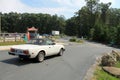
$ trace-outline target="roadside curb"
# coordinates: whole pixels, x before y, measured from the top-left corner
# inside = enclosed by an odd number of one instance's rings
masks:
[[[88,70],[84,78],[82,79],[85,80],[92,80],[94,73],[95,69],[96,71],[97,64],[98,66],[100,62],[99,61],[102,56],[98,56],[97,58],[96,56],[96,59],[94,63]]]

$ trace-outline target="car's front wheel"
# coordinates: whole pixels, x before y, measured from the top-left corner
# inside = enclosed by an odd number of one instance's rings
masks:
[[[57,55],[62,56],[64,52],[64,50],[63,49],[60,49],[59,54]]]
[[[37,61],[39,62],[43,62],[45,57],[45,56],[44,52],[39,52],[39,53],[36,58]]]

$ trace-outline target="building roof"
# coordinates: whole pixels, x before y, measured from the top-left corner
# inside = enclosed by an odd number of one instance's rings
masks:
[[[32,28],[29,28],[26,30],[31,31],[38,31],[38,29],[34,27],[30,27]]]

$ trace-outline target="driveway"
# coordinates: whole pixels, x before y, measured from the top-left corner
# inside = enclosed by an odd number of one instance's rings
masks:
[[[110,47],[108,47],[104,45],[93,43],[86,42],[83,44],[77,44],[71,43],[65,46],[66,48],[66,50],[63,56],[62,57],[54,56],[46,58],[46,60],[45,61],[41,63],[37,63],[33,60],[25,60],[21,61],[15,56],[8,55],[7,51],[0,51],[0,80],[83,80],[83,79],[85,76],[88,69],[94,64],[96,57],[106,52],[109,52],[114,49]],[[66,42],[67,44],[67,41]]]

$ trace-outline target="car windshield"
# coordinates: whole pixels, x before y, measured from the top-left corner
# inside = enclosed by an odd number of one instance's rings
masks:
[[[32,39],[34,40],[30,40],[25,44],[34,44],[39,45],[43,45],[44,41],[43,39]]]

